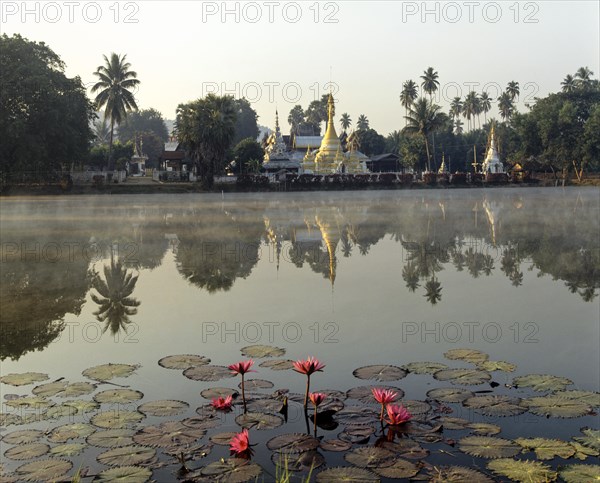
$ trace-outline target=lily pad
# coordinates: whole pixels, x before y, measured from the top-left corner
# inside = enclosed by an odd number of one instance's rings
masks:
[[[563,397],[570,399],[576,400],[583,403],[593,407],[600,407],[600,393],[596,392],[576,390],[566,390],[554,393],[553,395]]]
[[[161,400],[157,401],[153,401],[142,404],[138,407],[138,411],[144,414],[154,416],[163,417],[176,415],[185,412],[189,405],[189,404],[183,401],[171,400]]]
[[[371,469],[376,467],[380,468],[393,465],[396,458],[395,452],[377,447],[361,447],[345,454],[344,459],[355,466],[362,468],[367,468]]]
[[[337,452],[343,452],[348,450],[352,447],[352,443],[338,439],[331,439],[329,440],[324,440],[320,442],[320,448],[326,451]]]
[[[129,445],[133,443],[133,431],[128,429],[110,429],[112,430],[98,431],[90,435],[86,440],[89,445],[105,448],[110,448]]]
[[[37,386],[33,388],[32,393],[41,397],[51,397],[55,396],[60,397],[75,397],[92,393],[96,389],[96,385],[86,382],[79,382],[70,384],[66,381],[61,381],[59,382],[54,382]]]
[[[366,366],[354,370],[353,374],[356,378],[370,380],[374,380],[380,382],[394,381],[402,379],[407,376],[407,371],[399,367],[390,365],[372,365]]]
[[[385,441],[381,443],[381,447],[392,451],[399,457],[406,459],[413,459],[422,460],[429,455],[429,451],[420,446],[416,441],[407,438],[405,439],[401,439],[393,442],[389,441]]]
[[[15,386],[19,386],[31,384],[36,382],[40,382],[49,379],[48,375],[44,373],[34,372],[28,372],[17,374],[13,373],[0,377],[0,382],[5,384]]]
[[[489,359],[489,355],[478,350],[472,349],[452,349],[443,354],[447,359],[454,360],[461,360],[472,363],[481,363]]]
[[[282,417],[271,414],[256,412],[249,412],[244,414],[240,415],[235,418],[236,423],[242,427],[247,429],[254,428],[252,429],[263,430],[273,429],[282,425],[284,421]]]
[[[199,410],[203,408],[198,408],[197,411],[203,417],[193,418],[187,418],[182,420],[181,423],[185,426],[195,429],[203,430],[205,431],[212,428],[218,427],[222,422],[219,415],[217,415],[214,409],[210,408],[211,412],[207,413],[204,411],[200,412]]]
[[[461,402],[473,396],[473,392],[466,389],[460,388],[451,388],[438,388],[429,390],[426,394],[428,398],[433,399],[440,402],[450,403],[454,403]]]
[[[6,444],[23,444],[32,443],[37,441],[45,434],[39,430],[30,429],[26,430],[15,431],[7,434],[2,437],[2,442]]]
[[[19,415],[8,413],[0,413],[0,426],[5,427],[7,427],[11,425],[16,425],[23,424],[23,420]]]
[[[482,473],[469,468],[458,466],[442,467],[443,468],[434,467],[428,471],[431,479],[427,480],[431,483],[494,483],[494,480],[493,480]]]
[[[67,406],[76,409],[78,413],[83,414],[97,410],[99,408],[99,404],[93,401],[90,401],[79,399],[75,400],[69,400],[64,402],[62,406]]]
[[[288,434],[283,434],[270,439],[267,443],[267,448],[273,451],[292,453],[302,452],[316,449],[319,445],[319,440],[309,435],[297,433],[290,433]]]
[[[404,369],[411,373],[418,374],[429,374],[431,375],[440,370],[449,368],[446,364],[434,362],[413,362],[403,366],[403,370]]]
[[[502,395],[482,395],[480,396],[475,396],[463,401],[463,406],[472,409],[476,412],[488,416],[500,417],[515,416],[521,414],[527,411],[527,407],[522,404],[520,399]]]
[[[249,379],[245,381],[245,390],[252,390],[269,389],[274,387],[273,383],[267,380],[259,379]],[[241,389],[241,383],[237,386]]]
[[[64,443],[71,439],[84,438],[92,434],[96,430],[92,425],[84,423],[73,423],[60,426],[53,429],[48,437],[48,440],[57,443]]]
[[[212,361],[208,358],[203,356],[197,355],[183,354],[185,355],[175,355],[167,356],[159,360],[158,363],[161,366],[168,369],[173,369],[184,370],[191,367],[206,365]]]
[[[235,393],[237,393],[237,390],[231,388],[223,387],[216,387],[207,389],[201,391],[200,395],[204,398],[210,400],[221,397],[226,397]]]
[[[59,419],[63,417],[72,417],[79,412],[78,411],[77,408],[71,406],[65,405],[57,405],[59,406],[54,406],[48,409],[45,414],[46,418],[51,419]]]
[[[600,455],[600,453],[592,448],[587,447],[577,442],[570,443],[573,447],[575,451],[574,457],[580,460],[585,460],[589,457],[592,456],[596,457]]]
[[[286,353],[285,349],[272,346],[264,345],[252,345],[242,348],[241,351],[242,355],[248,357],[258,358],[273,357],[281,357]]]
[[[95,415],[91,418],[90,422],[95,426],[106,429],[122,429],[136,426],[139,422],[145,418],[145,416],[139,412],[135,411],[115,410],[109,410],[111,411],[102,412]]]
[[[51,448],[50,451],[51,454],[62,457],[71,457],[76,456],[82,453],[88,446],[83,443],[66,443]]]
[[[6,406],[18,408],[23,407],[41,409],[50,407],[54,405],[54,402],[40,396],[25,396],[12,399],[5,402],[4,403]]]
[[[576,441],[587,447],[592,448],[600,452],[600,430],[595,430],[588,428],[582,428],[581,431],[584,436],[576,437],[572,438]]]
[[[4,454],[5,457],[14,460],[26,460],[36,458],[45,454],[50,450],[49,446],[43,443],[35,442],[33,443],[23,444],[11,447]]]
[[[274,360],[267,360],[260,363],[259,367],[267,368],[278,371],[283,370],[288,370],[293,368],[293,361],[288,359],[276,359]]]
[[[59,459],[42,459],[19,466],[14,472],[22,479],[28,481],[51,481],[58,480],[69,472],[73,465],[70,461]]]
[[[359,406],[346,406],[346,407],[337,413],[336,412],[335,418],[339,423],[347,425],[353,424],[356,425],[365,425],[375,423],[379,418],[379,413],[370,408]]]
[[[490,372],[495,371],[510,372],[514,372],[516,369],[516,365],[503,361],[491,361],[487,360],[489,361],[484,361],[476,364],[478,369]]]
[[[569,443],[555,439],[537,438],[519,438],[514,441],[524,448],[534,451],[538,459],[543,460],[549,460],[553,459],[557,456],[563,458],[569,458],[575,454],[575,449]]]
[[[554,395],[534,397],[523,400],[523,404],[527,406],[532,413],[538,415],[547,417],[568,418],[573,418],[583,416],[587,414],[591,411],[591,407],[586,404],[576,400]]]
[[[346,392],[346,397],[350,399],[355,399],[361,402],[365,403],[378,404],[373,395],[372,390],[374,388],[387,389],[397,393],[397,399],[400,399],[404,397],[404,392],[400,388],[389,386],[377,385],[379,386],[362,386],[356,387],[351,389]]]
[[[535,392],[554,391],[561,391],[567,386],[573,384],[571,380],[564,377],[559,377],[550,375],[538,374],[529,374],[531,375],[520,376],[513,379],[513,385],[516,387],[531,387]]]
[[[129,483],[143,483],[149,480],[152,475],[152,471],[147,468],[136,466],[121,466],[118,467],[107,469],[98,474],[94,480],[96,482],[107,483],[117,481],[123,481]]]
[[[469,422],[468,420],[462,418],[452,417],[443,417],[439,420],[443,427],[444,430],[464,430],[468,426]]]
[[[557,475],[549,466],[537,461],[532,461],[508,459],[499,459],[488,463],[487,467],[495,473],[499,475],[505,476],[514,481],[525,483],[545,483],[556,480]]]
[[[461,451],[472,456],[487,458],[508,458],[516,455],[522,450],[519,446],[513,442],[507,439],[484,436],[466,436],[459,441],[459,447]]]
[[[120,466],[139,465],[148,462],[156,455],[156,450],[145,446],[132,445],[130,446],[117,447],[104,452],[97,456],[97,459],[100,463],[111,466]]]
[[[600,481],[600,465],[586,465],[578,464],[576,465],[570,465],[560,469],[559,472],[559,476],[567,483],[589,483],[595,481]]]
[[[489,381],[491,378],[490,374],[484,371],[469,369],[447,369],[439,371],[434,374],[434,378],[441,381],[446,381],[453,384],[464,385],[479,385]]]
[[[238,433],[234,432],[224,432],[222,433],[215,434],[211,436],[210,436],[209,440],[214,444],[222,446],[229,446],[231,439]]]
[[[375,429],[371,426],[365,425],[357,425],[355,426],[347,426],[345,430],[338,435],[338,439],[349,442],[353,444],[359,444],[366,443],[370,439],[371,435],[375,433]]]
[[[314,450],[304,451],[305,452],[291,454],[273,453],[271,458],[274,464],[279,467],[284,471],[302,471],[306,472],[311,471],[325,464],[325,457],[317,451]]]
[[[184,376],[192,380],[201,381],[212,382],[227,378],[236,377],[226,366],[212,365],[205,365],[203,366],[197,366],[186,369],[183,373]]]
[[[414,463],[400,459],[395,459],[392,465],[381,466],[372,468],[372,471],[381,476],[386,478],[399,479],[405,479],[413,477],[418,473],[419,469]]]
[[[192,444],[198,439],[205,435],[207,431],[191,428],[178,421],[168,421],[156,426],[148,426],[139,431],[133,438],[136,443],[143,445],[154,447],[168,447],[178,445]]]
[[[324,470],[317,474],[316,479],[316,483],[365,483],[378,482],[380,481],[379,477],[367,469],[355,467],[335,467]]]
[[[229,458],[214,462],[201,469],[201,475],[209,477],[215,481],[226,481],[232,483],[241,483],[257,479],[263,469],[258,465],[242,458]]]
[[[139,400],[143,398],[143,394],[142,392],[130,389],[110,389],[98,393],[94,396],[94,400],[99,403],[111,403],[124,404]]]
[[[141,365],[119,364],[114,364],[110,363],[89,368],[83,371],[84,376],[97,381],[107,381],[117,377],[127,377],[134,373]]]
[[[488,436],[499,434],[501,431],[501,427],[493,424],[487,423],[479,423],[471,423],[467,426],[473,434],[477,435]]]
[[[412,416],[419,415],[423,415],[431,410],[431,406],[427,403],[422,401],[414,400],[402,400],[401,403],[409,412]]]

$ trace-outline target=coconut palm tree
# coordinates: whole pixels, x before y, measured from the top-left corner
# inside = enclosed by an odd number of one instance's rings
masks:
[[[471,118],[473,118],[473,128],[475,123],[474,119],[477,114],[478,105],[478,98],[475,92],[471,91],[466,95],[463,105],[463,116],[468,120],[468,125],[469,131],[471,128]]]
[[[417,266],[415,262],[410,261],[403,267],[402,274],[402,279],[406,282],[406,286],[411,292],[415,292],[418,287],[420,286],[419,281],[419,272]]]
[[[479,99],[480,101],[480,106],[481,110],[484,114],[484,123],[487,123],[487,114],[491,109],[491,103],[492,99],[489,96],[487,92],[482,92],[482,93]]]
[[[587,67],[580,67],[575,74],[576,82],[583,87],[587,87],[591,85],[592,81],[592,77],[594,73]]]
[[[501,117],[506,121],[510,119],[514,111],[514,107],[513,102],[508,93],[505,92],[497,99],[498,103],[498,108],[500,112]]]
[[[561,83],[562,87],[562,92],[569,93],[573,92],[576,88],[577,84],[577,80],[571,75],[569,73]]]
[[[340,122],[342,127],[342,130],[345,132],[351,126],[352,122],[350,117],[348,113],[343,113],[341,116]]]
[[[464,123],[459,119],[456,119],[454,122],[454,133],[458,135],[463,134],[464,130],[463,127]]]
[[[418,88],[416,83],[412,80],[408,80],[403,83],[403,88],[401,92],[400,97],[401,104],[405,109],[405,115],[408,115],[408,110],[413,103],[418,97]]]
[[[356,125],[358,130],[360,131],[369,129],[369,123],[368,119],[365,115],[361,114],[358,118],[358,120]]]
[[[409,133],[414,133],[422,135],[425,140],[427,159],[427,169],[430,170],[431,164],[429,149],[428,135],[441,127],[443,121],[440,115],[441,107],[430,102],[426,98],[422,97],[417,100],[409,110],[409,115],[405,117],[407,123],[403,131]]]
[[[110,131],[107,122],[106,118],[102,115],[102,119],[97,119],[94,123],[93,131],[95,136],[94,145],[100,145],[107,144],[110,139]]]
[[[94,93],[98,92],[95,102],[98,109],[105,107],[105,115],[110,121],[110,135],[108,168],[111,169],[112,157],[112,152],[115,124],[118,125],[124,120],[128,112],[138,109],[132,90],[141,82],[137,79],[137,73],[130,70],[131,64],[126,61],[126,54],[120,57],[117,53],[112,53],[109,60],[105,54],[104,57],[105,65],[99,66],[94,74],[100,79],[92,88],[90,92]]]
[[[431,280],[427,281],[425,285],[425,289],[426,293],[424,295],[429,302],[433,305],[437,304],[441,300],[442,296],[441,292],[442,288],[441,283],[434,276]]]
[[[451,102],[450,115],[453,119],[457,119],[461,114],[463,109],[463,103],[461,98],[459,97],[455,97]]]
[[[432,102],[432,96],[434,92],[436,92],[439,86],[438,75],[437,71],[434,70],[433,67],[428,67],[428,68],[421,77],[420,77],[423,81],[421,85],[423,87],[424,91],[428,93],[430,97],[430,101]]]
[[[515,81],[510,81],[507,86],[506,91],[506,92],[510,97],[511,101],[513,101],[519,97],[520,92],[519,83]]]

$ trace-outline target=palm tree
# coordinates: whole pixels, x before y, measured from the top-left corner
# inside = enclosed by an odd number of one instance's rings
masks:
[[[515,81],[510,81],[507,86],[506,91],[506,92],[510,97],[511,101],[513,101],[519,97],[520,91],[519,87],[519,83]]]
[[[418,97],[418,91],[417,84],[412,80],[408,80],[403,83],[403,88],[400,95],[400,100],[402,105],[405,109],[405,115],[408,115],[408,110],[413,103]]]
[[[110,131],[107,122],[106,118],[102,115],[102,120],[98,119],[94,123],[93,131],[95,136],[94,145],[102,145],[108,143],[110,138]]]
[[[419,281],[419,272],[415,262],[410,261],[403,267],[402,274],[402,279],[406,282],[406,286],[411,292],[415,292],[416,289],[420,286]]]
[[[463,105],[462,101],[460,97],[455,97],[451,102],[450,115],[453,119],[457,119],[459,117],[463,110]]]
[[[475,108],[472,93],[471,91],[465,98],[463,105],[463,111],[462,109],[463,117],[467,118],[468,124],[468,129],[471,130],[471,118],[474,118],[475,114]]]
[[[121,330],[127,331],[127,325],[131,323],[129,317],[137,314],[137,308],[142,303],[131,297],[137,282],[138,276],[133,276],[123,265],[120,261],[115,261],[111,255],[111,265],[104,265],[104,270],[105,281],[100,277],[98,273],[95,273],[92,283],[93,288],[98,292],[99,296],[91,292],[91,299],[100,306],[97,311],[93,313],[99,322],[105,322],[103,333],[110,329],[112,335],[116,334]]]
[[[459,119],[456,119],[454,122],[454,130],[455,134],[459,135],[463,133],[464,131],[463,127],[464,123]]]
[[[575,74],[576,82],[583,87],[588,87],[592,81],[591,77],[594,73],[587,67],[580,67]]]
[[[365,115],[361,114],[358,118],[358,120],[356,125],[358,130],[360,131],[369,129],[369,123],[368,119]]]
[[[405,117],[407,124],[403,130],[404,132],[420,134],[424,137],[425,141],[427,157],[427,169],[430,170],[431,166],[431,162],[429,150],[428,135],[442,126],[442,119],[439,115],[441,107],[430,102],[426,98],[422,97],[417,100],[409,110],[409,115]]]
[[[421,77],[420,77],[423,81],[421,85],[425,91],[430,95],[430,100],[432,103],[432,97],[433,93],[437,90],[439,86],[438,75],[437,71],[434,70],[433,67],[428,67],[428,68]]]
[[[291,110],[288,117],[288,122],[291,127],[291,133],[295,135],[299,135],[299,131],[300,127],[304,121],[305,115],[303,108],[299,105],[295,105]]]
[[[434,305],[438,303],[442,297],[441,291],[442,291],[441,283],[434,277],[432,279],[426,282],[425,286],[426,294],[424,295],[431,304]]]
[[[399,154],[400,144],[402,136],[400,132],[395,130],[389,134],[386,138],[386,147],[391,153],[395,154]]]
[[[352,122],[350,117],[349,114],[345,113],[343,113],[340,120],[342,128],[342,129],[345,133],[347,129],[351,126]]]
[[[498,99],[498,107],[501,116],[505,121],[510,120],[514,110],[514,106],[512,100],[507,92],[503,92]]]
[[[569,74],[565,78],[561,83],[562,87],[562,91],[566,93],[570,93],[574,91],[577,85],[577,81],[573,76]]]
[[[129,111],[137,110],[138,109],[132,89],[136,87],[140,82],[137,78],[137,73],[130,70],[131,64],[126,61],[126,54],[121,57],[115,53],[112,53],[110,59],[104,56],[105,65],[99,66],[94,74],[100,79],[91,89],[92,93],[98,92],[95,101],[97,108],[105,107],[105,115],[110,121],[110,137],[108,167],[110,170],[112,159],[112,152],[115,124],[118,125],[123,121]]]
[[[481,110],[484,114],[484,123],[487,123],[487,114],[491,109],[491,103],[492,99],[489,96],[487,92],[482,92],[482,93],[479,99],[480,100],[480,104]]]

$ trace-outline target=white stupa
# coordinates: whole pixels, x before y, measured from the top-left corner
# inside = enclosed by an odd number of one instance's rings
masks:
[[[495,136],[495,124],[492,122],[488,146],[487,153],[482,165],[482,173],[486,174],[489,173],[504,173],[504,164],[500,161],[496,147]]]

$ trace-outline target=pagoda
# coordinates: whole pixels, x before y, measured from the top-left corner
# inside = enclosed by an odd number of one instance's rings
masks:
[[[482,174],[495,173],[505,173],[503,164],[500,160],[498,154],[496,146],[495,135],[495,125],[493,121],[492,121],[490,133],[488,143],[487,153],[485,158],[482,164]]]
[[[292,171],[298,171],[299,167],[300,167],[298,162],[291,160],[281,133],[279,122],[278,112],[276,109],[276,121],[275,132],[271,133],[267,141],[264,155],[263,168],[268,172],[283,170]]]

